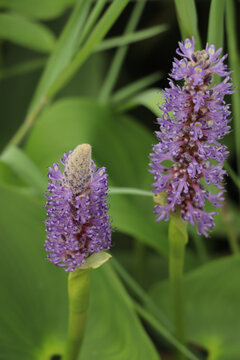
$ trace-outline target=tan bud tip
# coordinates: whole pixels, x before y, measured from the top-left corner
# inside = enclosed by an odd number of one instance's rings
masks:
[[[63,184],[67,187],[71,189],[74,194],[81,193],[85,191],[91,181],[92,174],[91,155],[91,146],[88,144],[81,144],[76,147],[74,151],[70,154],[66,162],[65,169],[63,176]]]

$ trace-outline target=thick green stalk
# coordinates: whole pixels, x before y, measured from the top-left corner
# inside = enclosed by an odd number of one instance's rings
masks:
[[[175,334],[177,338],[181,343],[185,344],[185,334],[184,311],[183,286],[184,253],[185,251],[185,247],[188,238],[186,228],[186,222],[183,221],[180,216],[176,214],[171,217],[169,228],[169,240],[170,244],[169,265],[169,272],[171,288],[171,292],[173,309],[173,314],[175,329]],[[183,355],[179,353],[178,356],[179,359],[186,359]]]
[[[89,301],[90,285],[90,270],[88,269],[84,270],[78,269],[73,272],[69,274],[68,281],[69,307],[69,321],[68,334],[65,353],[62,360],[77,360],[81,346],[86,325],[88,305]]]

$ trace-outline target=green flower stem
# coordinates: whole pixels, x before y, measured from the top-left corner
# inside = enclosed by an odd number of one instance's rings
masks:
[[[69,324],[68,335],[65,352],[62,360],[74,360],[78,359],[78,357],[83,338],[84,333],[86,325],[88,304],[89,303],[90,285],[90,269],[82,270],[84,269],[78,269],[73,272],[69,274],[68,281],[69,307]]]
[[[169,271],[171,287],[172,302],[173,308],[173,315],[174,319],[175,331],[176,336],[179,341],[184,344],[185,340],[184,308],[183,291],[183,278],[184,258],[185,246],[187,242],[188,238],[186,228],[186,223],[181,219],[180,215],[174,214],[171,218],[169,229],[170,254],[169,267]],[[178,355],[178,359],[185,359],[184,355],[179,353]]]

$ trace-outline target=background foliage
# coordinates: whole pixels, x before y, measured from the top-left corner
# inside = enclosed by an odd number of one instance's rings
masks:
[[[93,147],[93,157],[98,165],[107,167],[110,186],[110,213],[113,220],[113,260],[101,269],[92,272],[91,297],[87,330],[80,358],[86,360],[137,360],[175,359],[174,349],[178,348],[190,359],[231,360],[240,359],[240,345],[239,341],[240,261],[238,254],[239,220],[239,197],[240,178],[237,174],[240,169],[239,117],[240,111],[239,91],[227,99],[233,106],[233,131],[224,139],[231,152],[226,167],[230,175],[226,180],[226,204],[216,219],[216,226],[209,239],[199,238],[194,229],[189,228],[190,237],[185,260],[185,293],[188,348],[179,343],[173,335],[172,316],[169,304],[167,223],[155,223],[151,190],[152,177],[148,170],[148,157],[155,139],[153,131],[157,130],[155,117],[160,115],[161,91],[166,85],[178,40],[194,35],[199,48],[208,41],[228,52],[234,86],[238,90],[240,79],[238,40],[235,18],[240,9],[238,1],[228,0],[196,1],[192,0],[160,1],[98,0],[0,0],[0,90],[1,112],[0,203],[1,255],[0,270],[1,285],[0,300],[0,360],[59,360],[63,351],[67,328],[66,273],[46,261],[43,245],[45,239],[44,224],[45,216],[43,195],[47,184],[47,167],[58,160],[63,154],[81,143],[89,142]]]

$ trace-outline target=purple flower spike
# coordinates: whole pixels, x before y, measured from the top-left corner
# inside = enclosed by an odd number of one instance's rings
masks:
[[[223,61],[226,57],[219,58],[221,49],[216,51],[214,45],[207,45],[205,50],[199,51],[194,51],[194,39],[186,39],[184,43],[180,43],[176,53],[182,56],[182,60],[174,59],[172,72],[170,76],[175,80],[184,80],[182,88],[170,80],[170,88],[165,89],[164,94],[165,102],[161,105],[162,117],[157,120],[161,130],[156,132],[159,143],[153,146],[153,151],[151,155],[150,172],[154,174],[154,193],[160,193],[164,191],[168,197],[165,204],[157,204],[154,211],[158,221],[163,219],[168,220],[170,213],[179,209],[182,218],[192,224],[197,223],[198,233],[208,236],[208,230],[214,227],[213,215],[217,212],[206,213],[203,208],[207,199],[215,207],[221,206],[223,199],[222,181],[226,172],[223,168],[223,161],[227,158],[228,152],[225,146],[218,141],[230,131],[228,115],[230,115],[229,107],[224,100],[225,95],[232,94],[230,73]],[[204,188],[202,178],[208,184],[212,183],[222,191],[216,194],[212,194]],[[214,73],[226,77],[219,85],[211,85]],[[171,165],[167,166],[167,162],[171,161]]]
[[[45,250],[49,253],[47,258],[57,266],[66,267],[66,271],[73,271],[84,263],[87,257],[93,253],[98,252],[104,249],[109,249],[111,244],[111,233],[110,220],[107,214],[108,206],[107,207],[108,185],[106,171],[104,167],[97,169],[91,158],[91,146],[87,144],[81,144],[72,152],[70,152],[61,159],[64,169],[62,174],[59,164],[55,163],[50,167],[48,176],[50,180],[48,187],[47,201],[45,207],[47,211],[46,230],[48,234],[45,244]]]

